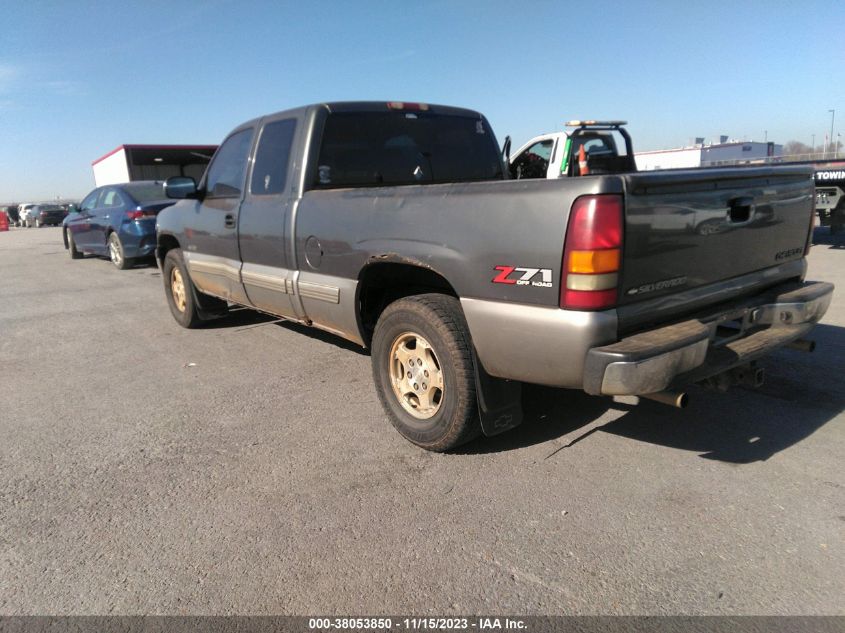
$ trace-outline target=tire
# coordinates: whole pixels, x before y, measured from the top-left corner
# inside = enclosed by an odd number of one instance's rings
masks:
[[[176,248],[167,252],[163,265],[163,277],[168,304],[171,312],[176,321],[184,328],[197,328],[202,322],[197,307],[195,296],[195,290],[184,262],[181,249]]]
[[[124,249],[117,233],[113,232],[109,234],[107,241],[107,246],[110,260],[114,266],[121,270],[125,270],[132,267],[135,264],[134,259],[126,257]]]
[[[398,300],[387,307],[378,320],[372,340],[372,370],[378,396],[393,425],[403,437],[424,449],[439,452],[450,450],[477,437],[481,432],[477,408],[475,380],[471,341],[459,301],[453,297],[439,294],[424,294]]]
[[[75,241],[71,232],[68,230],[66,233],[67,241],[68,245],[68,249],[71,259],[81,259],[85,256],[77,249]]]

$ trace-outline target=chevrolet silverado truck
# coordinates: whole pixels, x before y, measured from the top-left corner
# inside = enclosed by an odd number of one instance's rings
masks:
[[[803,337],[826,312],[834,289],[830,283],[804,281],[813,215],[813,174],[807,167],[774,167],[592,175],[561,179],[511,180],[488,120],[471,110],[415,103],[351,102],[318,104],[264,116],[239,125],[220,145],[200,183],[182,176],[167,180],[166,193],[180,200],[157,215],[157,252],[170,311],[180,325],[191,328],[225,315],[232,303],[326,330],[371,350],[374,385],[390,421],[405,438],[428,450],[447,451],[479,435],[500,433],[522,422],[521,385],[525,382],[581,390],[594,395],[639,395],[681,406],[686,401],[683,386],[708,380],[716,386],[759,381],[755,360],[781,346],[811,347]],[[719,230],[702,234],[683,221],[665,220],[689,215],[718,217]]]

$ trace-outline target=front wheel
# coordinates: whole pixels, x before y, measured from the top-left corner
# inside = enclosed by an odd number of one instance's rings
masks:
[[[121,270],[125,270],[132,267],[134,260],[126,257],[122,243],[116,233],[110,233],[108,240],[108,247],[109,257],[114,266]]]
[[[74,239],[71,231],[67,230],[66,233],[68,248],[71,259],[79,259],[83,258],[83,254],[78,250]]]
[[[163,275],[169,308],[176,321],[184,328],[197,328],[202,321],[198,312],[193,285],[183,260],[181,249],[175,248],[167,252],[163,265]]]
[[[406,439],[427,450],[446,451],[472,440],[480,434],[471,341],[459,301],[453,297],[437,294],[425,294],[399,300],[389,305],[379,318],[372,340],[372,366],[375,385],[381,402],[393,425]]]

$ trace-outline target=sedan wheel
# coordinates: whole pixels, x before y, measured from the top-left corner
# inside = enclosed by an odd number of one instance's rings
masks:
[[[117,234],[115,233],[110,233],[108,240],[108,249],[111,262],[119,269],[124,270],[131,267],[135,261],[125,257],[124,248]]]

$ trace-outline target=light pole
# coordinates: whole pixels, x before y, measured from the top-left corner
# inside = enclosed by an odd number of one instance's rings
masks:
[[[829,139],[830,137],[830,142],[832,145],[834,141],[833,137],[834,121],[835,113],[835,109],[831,109],[827,111],[831,113],[831,121],[830,134]]]

